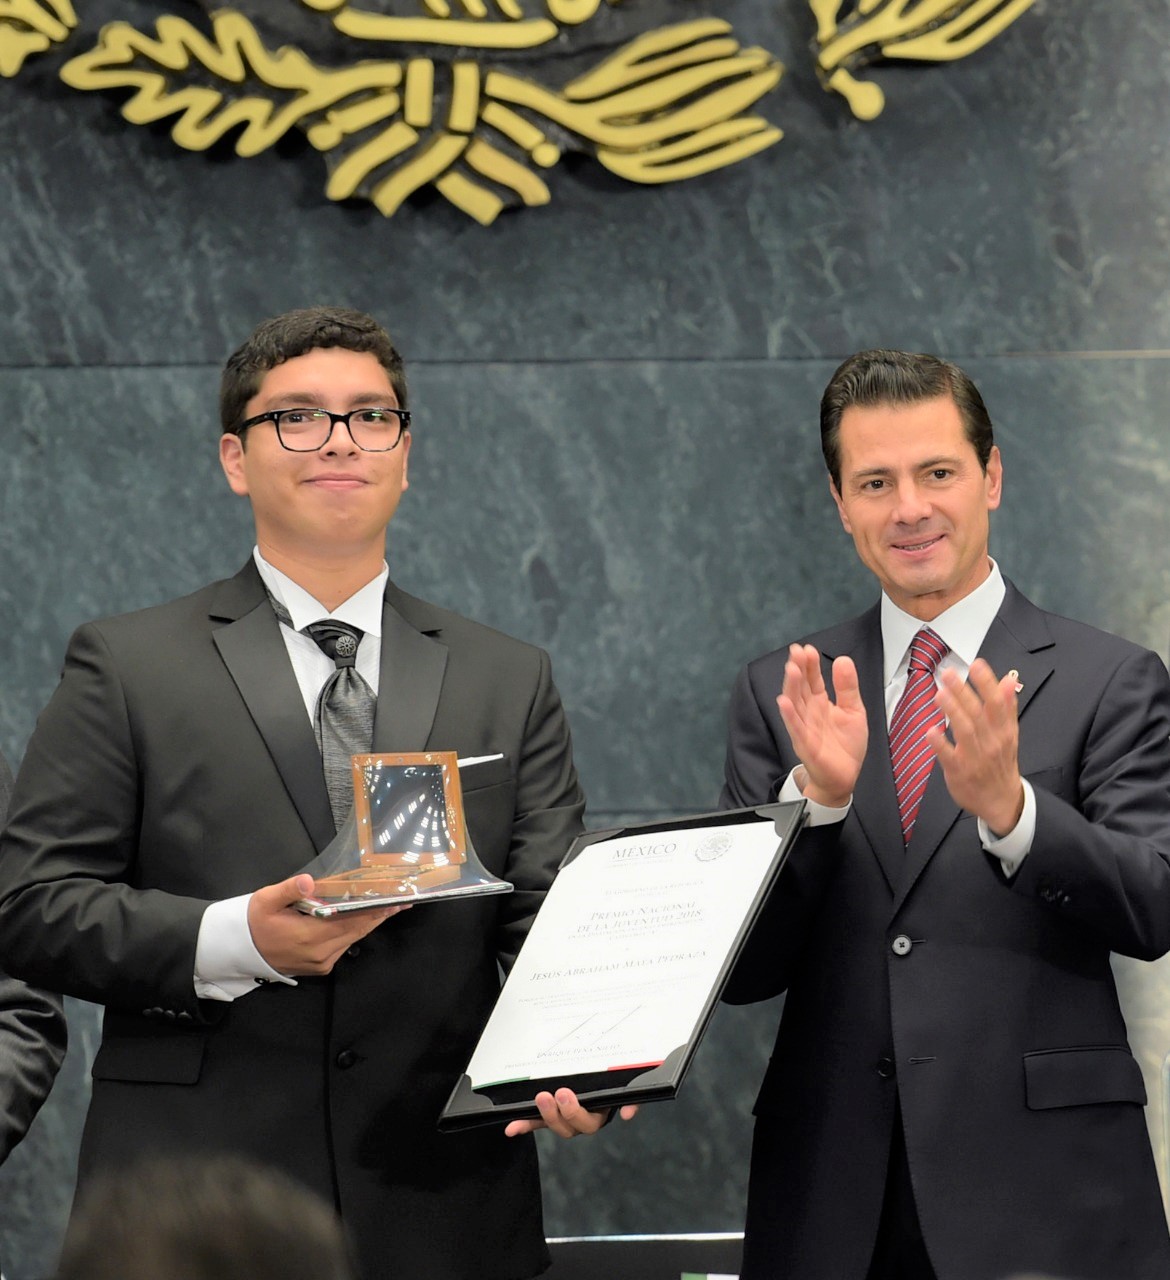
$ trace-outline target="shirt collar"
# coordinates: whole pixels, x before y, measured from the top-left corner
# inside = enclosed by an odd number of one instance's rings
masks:
[[[337,607],[332,613],[288,576],[270,564],[255,546],[253,554],[255,563],[269,593],[288,610],[294,629],[299,631],[316,621],[332,619],[344,622],[367,634],[380,637],[384,594],[388,575],[388,565],[384,562],[378,575]]]
[[[881,601],[881,622],[884,658],[884,681],[888,685],[905,661],[914,635],[925,625],[929,625],[956,656],[969,668],[975,659],[1006,594],[1006,586],[996,562],[989,557],[991,570],[987,580],[927,624],[902,610],[884,592]]]

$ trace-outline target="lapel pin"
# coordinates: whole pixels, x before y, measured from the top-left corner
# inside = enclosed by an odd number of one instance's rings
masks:
[[[1008,672],[1008,676],[1014,683],[1014,690],[1017,695],[1023,691],[1023,685],[1019,680],[1019,673],[1017,669],[1013,669]]]

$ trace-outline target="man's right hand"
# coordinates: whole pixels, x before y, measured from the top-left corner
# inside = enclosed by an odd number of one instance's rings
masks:
[[[867,750],[868,732],[865,709],[861,699],[855,665],[848,656],[834,659],[832,671],[836,702],[830,699],[821,671],[820,655],[812,645],[791,645],[781,694],[777,698],[778,708],[804,772],[803,778],[798,770],[797,779],[806,798],[834,809],[848,806]]]
[[[262,888],[252,893],[247,910],[247,919],[253,942],[265,962],[280,974],[290,977],[328,974],[345,951],[389,917],[407,909],[409,905],[345,912],[323,919],[306,915],[295,907],[296,902],[313,893],[314,883],[311,876],[300,874],[279,883]]]

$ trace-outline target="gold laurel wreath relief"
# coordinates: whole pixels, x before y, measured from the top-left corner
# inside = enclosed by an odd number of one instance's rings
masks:
[[[587,72],[554,89],[492,63],[492,54],[566,49],[565,36],[620,0],[545,0],[534,17],[535,0],[419,0],[416,15],[371,13],[343,0],[298,0],[359,51],[365,45],[404,51],[399,58],[370,57],[344,66],[321,66],[293,45],[269,49],[246,16],[228,8],[213,13],[210,36],[175,15],[158,18],[153,36],[119,20],[103,27],[95,47],[63,65],[61,79],[78,90],[130,90],[121,114],[141,126],[172,118],[171,137],[183,148],[202,151],[231,134],[237,155],[255,156],[298,127],[325,157],[329,199],[366,198],[388,217],[413,193],[430,184],[465,213],[488,225],[508,206],[546,204],[552,196],[540,172],[557,164],[566,148],[588,151],[609,171],[639,184],[679,182],[736,163],[778,142],[782,131],[749,110],[778,84],[785,69],[768,51],[740,46],[727,22],[712,18],[691,20],[638,35]],[[857,77],[859,69],[882,60],[952,61],[988,44],[1033,4],[1034,0],[808,0],[817,28],[814,44],[818,74],[827,90],[841,94],[857,119],[874,120],[886,105],[880,86]],[[28,57],[61,44],[78,25],[71,0],[0,0],[0,76],[15,77]]]
[[[857,79],[853,73],[861,67],[880,60],[954,61],[964,57],[988,44],[1032,5],[1035,0],[858,0],[848,5],[841,0],[808,0],[818,25],[815,45],[818,74],[827,89],[842,94],[856,118],[872,121],[884,110],[885,96],[877,84]]]
[[[120,21],[104,27],[96,47],[66,63],[60,77],[76,90],[131,89],[121,114],[137,125],[177,116],[170,135],[182,147],[201,151],[238,129],[233,146],[240,156],[255,156],[297,126],[326,158],[330,199],[367,198],[388,217],[414,192],[430,183],[463,212],[488,225],[507,205],[548,203],[551,192],[537,171],[558,162],[564,141],[586,146],[607,169],[633,182],[676,182],[734,163],[777,142],[782,132],[762,118],[742,114],[778,83],[784,70],[766,50],[740,47],[726,22],[707,18],[657,30],[635,38],[591,71],[555,90],[466,56],[441,61],[421,56],[399,61],[371,59],[340,68],[321,67],[293,46],[269,50],[244,14],[224,9],[213,15],[210,38],[177,16],[157,19],[154,37]],[[350,39],[412,45],[448,45],[478,53],[539,47],[558,37],[562,25],[588,21],[602,0],[547,0],[549,18],[524,18],[514,0],[497,0],[490,16],[484,0],[461,0],[466,18],[450,18],[447,0],[424,0],[430,16],[403,18],[352,10],[343,0],[302,0]]]
[[[70,0],[0,0],[0,76],[11,78],[18,73],[29,56],[45,52],[65,40],[77,24],[77,18]]]

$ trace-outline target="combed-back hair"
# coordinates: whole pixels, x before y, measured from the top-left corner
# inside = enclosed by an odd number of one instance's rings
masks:
[[[951,397],[959,411],[967,437],[975,450],[981,467],[985,472],[994,442],[992,423],[984,402],[972,379],[955,364],[932,354],[873,348],[850,356],[836,369],[821,398],[820,425],[822,454],[834,484],[840,492],[840,422],[845,411],[853,406],[909,405],[942,397]]]

